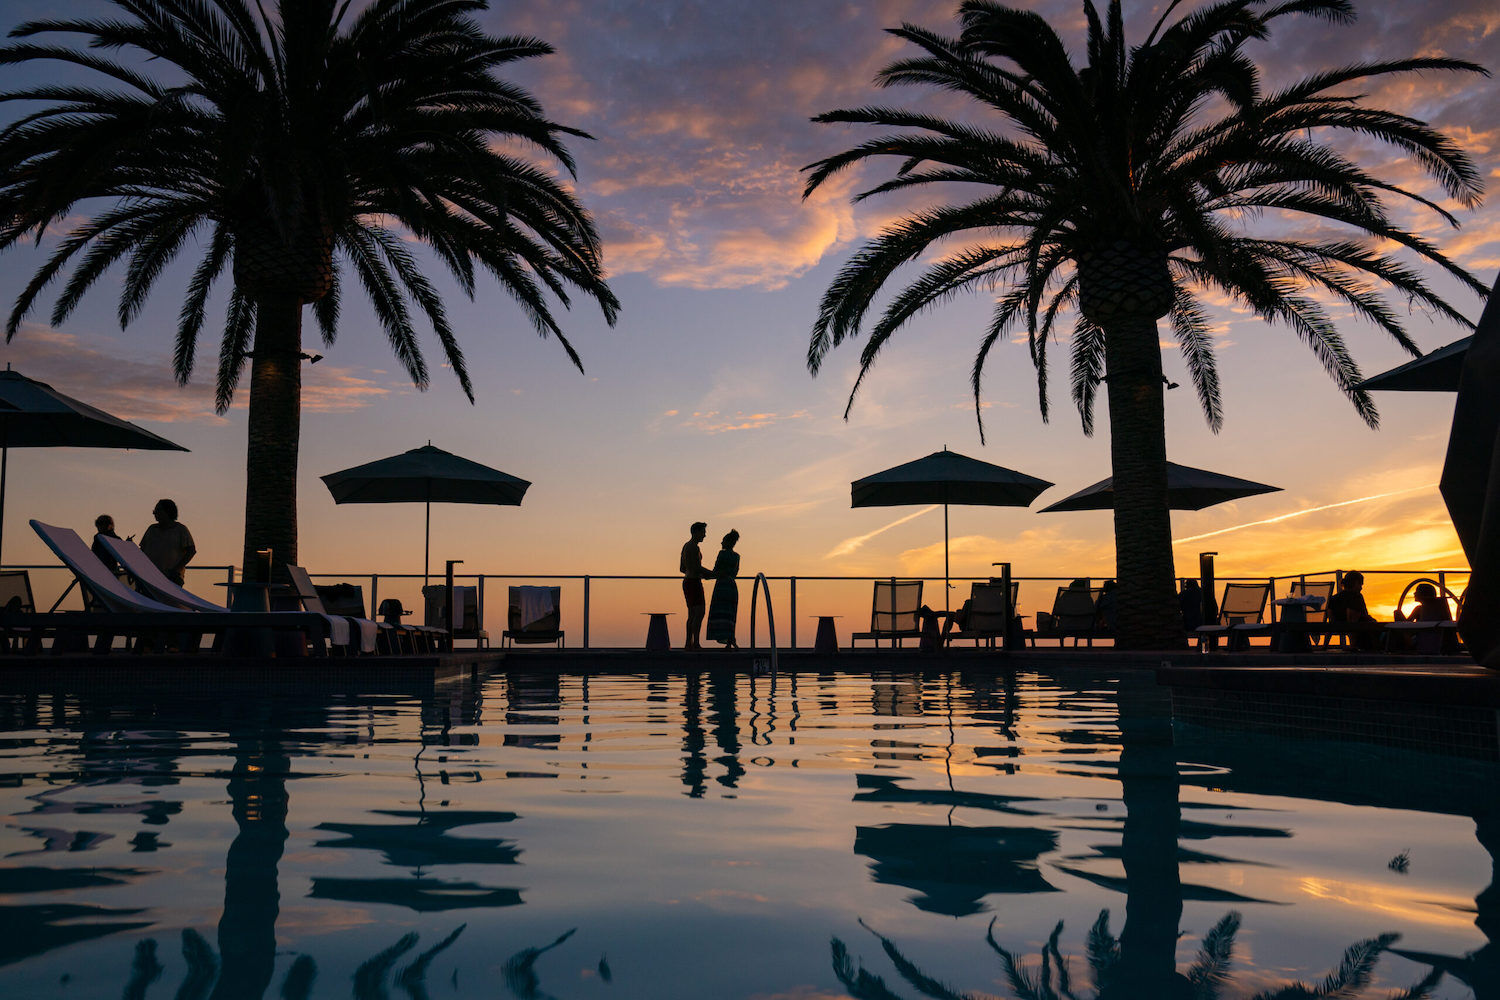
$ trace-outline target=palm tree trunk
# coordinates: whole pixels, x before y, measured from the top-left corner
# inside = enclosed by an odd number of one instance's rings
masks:
[[[1170,519],[1167,498],[1165,423],[1161,359],[1155,320],[1126,319],[1111,324],[1104,330],[1110,422],[1118,596],[1118,646],[1126,649],[1180,649],[1186,646],[1179,604],[1175,595]]]
[[[246,469],[246,496],[243,571],[245,579],[255,579],[259,565],[257,550],[272,549],[272,578],[285,577],[284,565],[298,562],[297,506],[296,497],[300,419],[301,348],[300,344],[301,306],[294,298],[261,297],[257,301],[257,319],[250,383]]]

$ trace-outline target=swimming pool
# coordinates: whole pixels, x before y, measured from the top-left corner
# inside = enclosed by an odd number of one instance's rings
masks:
[[[1314,986],[1344,963],[1359,996],[1382,997],[1422,982],[1436,998],[1493,989],[1500,966],[1484,930],[1498,929],[1496,764],[1360,744],[1278,739],[1172,721],[1170,696],[1145,672],[1021,673],[568,676],[506,672],[420,694],[190,694],[163,688],[0,696],[0,994],[9,997],[711,997],[807,1000],[848,996],[944,996],[937,986],[997,996],[1182,996],[1250,997],[1300,980]]]

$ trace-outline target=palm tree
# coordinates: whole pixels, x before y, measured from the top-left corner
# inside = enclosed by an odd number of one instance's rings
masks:
[[[45,102],[0,130],[0,250],[68,219],[77,204],[103,203],[91,217],[70,226],[19,297],[5,331],[12,338],[46,286],[68,271],[52,312],[53,325],[64,322],[87,290],[117,261],[126,262],[118,311],[122,328],[132,321],[169,262],[201,246],[181,309],[173,365],[179,383],[190,378],[212,288],[228,269],[232,278],[219,356],[216,399],[220,413],[229,406],[250,358],[244,567],[255,567],[254,550],[271,547],[279,564],[297,561],[296,494],[303,306],[310,302],[325,344],[334,343],[344,271],[357,276],[397,357],[416,386],[426,389],[429,374],[413,324],[414,310],[426,316],[466,396],[475,398],[465,362],[442,302],[405,237],[425,243],[472,298],[479,264],[515,299],[541,336],[555,336],[579,370],[582,364],[553,316],[549,293],[567,307],[571,288],[595,299],[612,325],[619,305],[604,280],[600,243],[590,216],[566,187],[524,154],[527,149],[575,169],[562,137],[587,134],[550,121],[530,93],[495,76],[499,66],[553,51],[537,38],[488,36],[473,19],[488,0],[376,0],[351,16],[349,0],[279,0],[271,17],[257,0],[113,0],[118,18],[28,21],[10,34],[22,40],[0,50],[0,65],[57,60],[101,75],[101,84],[40,84],[0,93],[0,101]],[[87,47],[32,40],[52,32],[81,37]],[[155,77],[142,73],[137,55],[171,69]]]
[[[850,259],[825,291],[809,342],[808,367],[815,375],[830,348],[860,335],[873,300],[895,270],[952,237],[965,244],[926,266],[870,324],[850,402],[890,336],[918,313],[964,290],[992,291],[998,296],[970,373],[977,411],[985,363],[996,341],[1024,323],[1037,372],[1042,415],[1047,417],[1047,345],[1063,316],[1077,313],[1071,344],[1071,390],[1086,433],[1092,433],[1095,391],[1107,379],[1114,489],[1120,645],[1135,647],[1181,646],[1166,499],[1163,372],[1156,324],[1167,316],[1211,429],[1222,426],[1219,383],[1201,291],[1221,292],[1269,321],[1291,326],[1371,427],[1378,417],[1325,303],[1330,301],[1386,331],[1414,355],[1417,350],[1381,293],[1387,288],[1458,323],[1473,327],[1406,263],[1374,245],[1384,240],[1442,268],[1482,296],[1487,289],[1428,241],[1393,222],[1387,201],[1401,198],[1455,227],[1458,221],[1441,204],[1368,173],[1332,143],[1350,134],[1393,144],[1463,207],[1478,205],[1482,181],[1459,146],[1420,121],[1374,106],[1346,86],[1395,73],[1485,70],[1466,62],[1436,56],[1360,63],[1267,90],[1246,49],[1283,17],[1300,14],[1346,23],[1354,18],[1349,0],[1216,0],[1178,16],[1184,0],[1172,0],[1141,44],[1127,43],[1120,0],[1111,0],[1104,15],[1088,0],[1086,62],[1076,67],[1058,34],[1041,16],[986,0],[965,0],[957,10],[961,36],[951,39],[909,23],[890,32],[921,50],[882,69],[877,84],[926,86],[972,98],[977,112],[969,122],[896,107],[868,106],[820,114],[813,121],[897,128],[809,166],[808,196],[836,173],[871,158],[895,157],[896,176],[857,195],[855,200],[927,186],[963,185],[961,200],[916,212],[889,225]],[[1279,238],[1250,223],[1271,214],[1314,224]]]

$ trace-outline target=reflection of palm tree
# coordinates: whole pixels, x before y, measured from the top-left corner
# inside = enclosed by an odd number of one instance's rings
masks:
[[[999,958],[1005,978],[1017,1000],[1080,1000],[1069,960],[1058,948],[1064,923],[1057,923],[1034,964],[1025,962],[995,939],[993,919],[986,934],[987,943]],[[1257,993],[1251,1000],[1355,1000],[1369,985],[1380,956],[1399,936],[1391,933],[1349,945],[1337,966],[1314,985],[1295,981]],[[1123,1000],[1137,998],[1156,1000],[1164,995],[1154,984],[1143,986],[1121,962],[1121,940],[1110,932],[1108,910],[1102,911],[1091,928],[1085,946],[1095,1000]],[[1229,982],[1235,938],[1240,926],[1240,914],[1230,911],[1204,937],[1194,961],[1181,977],[1182,995],[1197,1000],[1219,1000]],[[831,942],[833,972],[855,1000],[902,1000],[879,976],[854,963],[844,942],[835,936]],[[980,995],[961,991],[934,978],[906,957],[890,939],[872,930],[900,978],[921,995],[936,1000],[977,1000]],[[1429,996],[1443,975],[1436,970],[1395,996],[1403,1000],[1419,1000]]]
[[[195,930],[185,929],[182,934],[182,955],[187,968],[174,1000],[205,1000],[218,978],[218,994],[227,989],[233,995],[259,999],[265,994],[265,985],[227,982],[229,972],[219,977],[219,964],[210,944]],[[414,947],[419,939],[417,933],[409,933],[362,963],[354,974],[352,988],[353,1000],[389,1000],[387,981],[400,958]],[[424,979],[433,960],[456,941],[467,925],[460,925],[439,943],[420,954],[396,975],[393,982],[412,1000],[429,1000]],[[162,968],[156,957],[157,945],[153,938],[137,943],[130,972],[122,996],[124,1000],[146,1000],[148,988],[161,977]],[[286,1000],[309,1000],[318,969],[314,958],[304,954],[294,960],[282,982],[279,995]],[[535,991],[536,978],[530,967],[539,955],[559,944],[574,932],[570,931],[545,948],[526,949],[511,958],[505,969],[509,985],[512,965],[530,975],[532,993],[517,993],[527,1000],[544,996]]]
[[[565,932],[549,944],[542,947],[529,947],[511,956],[504,965],[503,972],[507,987],[521,1000],[553,1000],[550,996],[540,991],[540,981],[534,967],[536,962],[544,953],[558,947],[566,941],[577,931],[575,927]]]
[[[1500,823],[1489,809],[1481,808],[1475,816],[1477,840],[1489,853],[1492,869],[1491,882],[1475,898],[1475,925],[1486,937],[1486,943],[1476,950],[1462,956],[1452,956],[1401,949],[1392,949],[1396,954],[1450,975],[1472,990],[1475,1000],[1494,1000],[1500,996],[1500,935]]]
[[[286,784],[290,762],[278,741],[268,741],[263,745],[252,736],[241,734],[234,767],[228,786],[237,833],[226,855],[224,907],[218,927],[218,942],[224,970],[213,991],[214,1000],[239,997],[260,998],[269,983],[274,970],[276,946],[275,927],[279,912],[278,866],[287,838],[288,794]],[[254,728],[262,732],[271,730],[272,720],[255,720]]]

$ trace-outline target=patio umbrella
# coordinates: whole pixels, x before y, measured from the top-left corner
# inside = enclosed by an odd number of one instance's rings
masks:
[[[370,503],[423,502],[426,506],[426,546],[424,550],[424,583],[430,567],[430,506],[432,502],[507,505],[520,505],[530,482],[434,447],[429,445],[320,477],[337,503]]]
[[[184,447],[55,390],[49,385],[13,371],[8,367],[0,376],[0,543],[3,543],[3,521],[9,448],[78,447],[188,451]]]
[[[949,571],[948,542],[948,508],[949,504],[995,506],[1028,506],[1041,493],[1054,484],[1009,469],[952,452],[946,449],[855,481],[851,485],[851,507],[900,506],[919,504],[942,504],[944,509],[945,579],[945,610],[948,606],[947,596]]]
[[[1278,491],[1282,488],[1167,462],[1168,509],[1195,511],[1240,498]],[[1092,485],[1044,508],[1040,512],[1057,512],[1113,509],[1112,476]]]
[[[1440,348],[1430,353],[1360,382],[1358,387],[1367,390],[1424,391],[1457,392],[1464,360],[1474,338],[1470,336]]]

